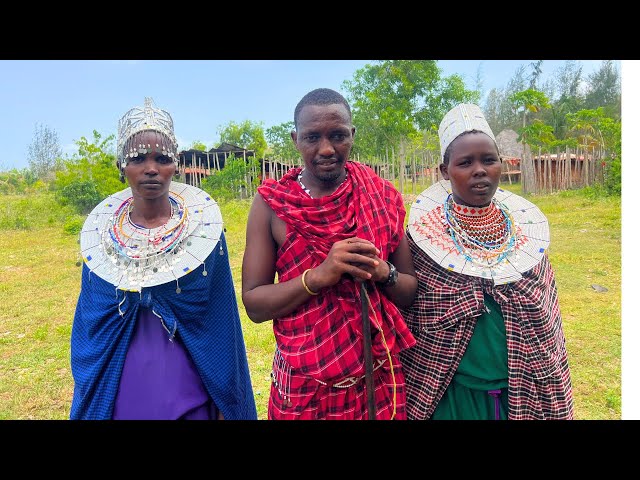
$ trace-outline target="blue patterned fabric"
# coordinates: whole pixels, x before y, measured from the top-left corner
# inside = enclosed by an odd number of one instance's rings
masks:
[[[70,419],[111,419],[114,403],[127,350],[131,340],[140,307],[151,307],[163,320],[166,327],[180,338],[191,356],[210,396],[227,420],[257,420],[257,414],[235,292],[228,257],[224,233],[205,263],[207,275],[203,276],[203,265],[178,280],[182,293],[176,294],[176,282],[145,288],[140,292],[116,290],[114,286],[94,274],[83,264],[81,289],[75,313],[71,337],[71,368],[75,384]]]

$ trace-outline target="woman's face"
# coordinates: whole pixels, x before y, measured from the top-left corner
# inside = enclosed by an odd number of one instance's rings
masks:
[[[458,137],[450,144],[448,164],[441,164],[440,169],[443,177],[451,182],[453,197],[457,203],[469,206],[481,207],[489,205],[498,187],[502,169],[500,157],[494,141],[484,133],[466,133]]]
[[[151,131],[146,133],[141,137],[141,141],[152,146],[151,151],[128,159],[124,173],[135,197],[150,199],[161,197],[168,194],[172,178],[176,171],[176,167],[173,159],[167,155],[163,155],[159,148],[156,148],[157,139],[156,132]]]

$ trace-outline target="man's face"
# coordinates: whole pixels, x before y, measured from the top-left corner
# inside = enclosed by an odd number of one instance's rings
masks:
[[[331,105],[306,105],[299,113],[297,130],[291,134],[296,147],[302,156],[307,171],[321,181],[330,183],[337,180],[344,173],[344,166],[349,157],[353,142],[355,130],[351,122],[349,112],[343,104],[333,104]]]

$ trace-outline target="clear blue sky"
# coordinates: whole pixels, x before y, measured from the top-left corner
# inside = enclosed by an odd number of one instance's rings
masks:
[[[105,137],[116,132],[118,119],[130,108],[143,105],[145,95],[152,97],[157,105],[172,114],[180,148],[187,148],[197,139],[210,148],[218,141],[218,128],[232,121],[263,122],[265,128],[292,120],[295,105],[304,94],[317,87],[329,87],[339,91],[343,81],[352,79],[355,71],[371,61],[367,60],[156,60],[152,61],[106,60],[0,60],[0,170],[28,167],[27,150],[33,139],[36,124],[43,124],[56,131],[64,154],[77,152],[74,141],[84,136],[91,140],[94,128]],[[533,60],[447,60],[437,62],[447,76],[456,73],[463,76],[469,88],[475,88],[475,78],[480,67],[484,92],[494,87],[504,87],[520,65],[528,65]],[[564,60],[545,60],[543,64],[543,81],[564,64]],[[580,60],[585,76],[597,70],[602,61]]]

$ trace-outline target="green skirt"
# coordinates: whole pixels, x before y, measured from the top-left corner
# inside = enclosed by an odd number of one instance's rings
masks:
[[[451,382],[437,406],[431,419],[436,420],[477,420],[508,419],[508,378],[506,332],[504,321],[500,307],[491,296],[484,294],[485,307],[488,311],[479,316],[470,341]]]

